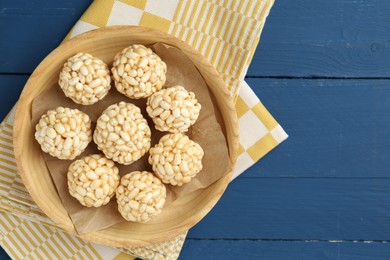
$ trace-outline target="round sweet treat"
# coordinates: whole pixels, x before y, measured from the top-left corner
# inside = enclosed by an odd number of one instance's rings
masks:
[[[115,56],[112,69],[113,78],[118,91],[130,98],[136,98],[134,99],[144,98],[161,89],[166,80],[166,73],[167,69],[166,65],[157,54],[154,53],[151,49],[139,44],[134,44],[124,49]]]
[[[124,175],[121,179],[120,184],[116,191],[116,196],[118,205],[118,209],[121,214],[126,220],[136,222],[147,222],[154,216],[158,215],[161,211],[165,203],[166,197],[166,187],[160,180],[151,173],[146,171],[135,171]]]
[[[115,191],[119,184],[119,171],[112,160],[105,158],[104,155],[97,154],[87,156],[75,161],[69,166],[67,176],[69,193],[80,202],[83,206],[90,207],[99,207],[107,204],[114,195]]]
[[[61,107],[57,107],[56,109],[50,110],[45,114],[41,118],[36,126],[35,138],[41,146],[42,150],[52,156],[62,159],[67,159],[71,160],[82,153],[92,139],[91,121],[88,115],[82,112],[77,109],[73,109]]]
[[[107,65],[101,60],[89,54],[79,53],[67,60],[62,69],[59,76],[59,84],[66,96],[72,99],[76,103],[84,105],[90,105],[95,103],[104,98],[107,94],[111,87],[110,83],[111,79]]]
[[[189,127],[195,123],[200,113],[201,105],[197,100],[194,93],[186,91],[183,86],[176,86],[160,90],[149,97],[147,101],[147,107],[146,109],[148,114],[152,119],[155,124],[156,129],[162,131],[168,131],[174,133],[183,132],[187,132]]]
[[[155,146],[150,149],[150,155],[148,160],[157,176],[165,183],[180,186],[191,181],[202,169],[202,159],[204,155],[204,152],[201,146],[197,143],[189,139],[189,137],[181,133],[177,133],[173,134],[168,134],[163,136]]]
[[[138,107],[130,103],[120,102],[120,103],[111,105],[104,111],[97,121],[96,128],[94,132],[93,138],[99,149],[105,154],[107,158],[111,159],[121,164],[128,165],[139,159],[149,150],[151,141],[151,132],[147,122],[141,113]]]

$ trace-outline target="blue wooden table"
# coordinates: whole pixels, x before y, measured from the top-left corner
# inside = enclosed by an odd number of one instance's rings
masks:
[[[182,259],[228,259],[390,259],[390,124],[390,2],[386,0],[293,0],[278,0],[272,10],[263,32],[261,41],[246,79],[263,102],[289,134],[290,138],[231,184],[222,199],[211,213],[190,231],[181,255]],[[41,60],[59,43],[89,4],[91,0],[34,0],[26,1],[0,0],[0,118],[3,118],[16,101],[28,77]]]

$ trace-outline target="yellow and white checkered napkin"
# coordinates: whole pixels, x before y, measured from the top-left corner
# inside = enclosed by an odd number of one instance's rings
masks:
[[[236,177],[285,139],[287,135],[262,104],[251,89],[244,81],[245,74],[255,51],[263,26],[274,0],[164,0],[95,0],[70,32],[66,39],[96,28],[113,25],[139,25],[154,28],[173,35],[187,42],[204,55],[215,67],[227,84],[232,95],[235,99],[240,131],[240,154],[232,178]],[[185,234],[162,243],[140,248],[110,248],[85,241],[58,228],[36,205],[29,195],[17,173],[12,144],[12,135],[14,108],[0,125],[0,211],[0,244],[13,259],[25,258],[40,259],[66,259],[70,258],[91,259],[131,259],[130,255],[148,259],[177,259],[187,234]]]

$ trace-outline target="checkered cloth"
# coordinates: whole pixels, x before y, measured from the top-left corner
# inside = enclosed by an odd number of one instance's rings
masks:
[[[240,131],[240,154],[232,177],[236,177],[288,137],[281,127],[269,113],[244,80],[246,72],[256,48],[266,18],[274,0],[225,0],[221,1],[191,0],[187,1],[177,0],[95,0],[70,32],[66,39],[72,38],[81,33],[100,27],[115,25],[139,25],[154,28],[173,35],[185,41],[199,51],[213,64],[229,87],[231,94],[235,99]],[[185,239],[186,233],[165,242],[140,248],[110,248],[85,241],[58,228],[36,205],[29,195],[17,173],[12,144],[13,119],[15,111],[13,108],[0,127],[0,211],[0,244],[12,258],[55,259],[79,258],[84,259],[131,259],[130,255],[146,259],[177,259]]]

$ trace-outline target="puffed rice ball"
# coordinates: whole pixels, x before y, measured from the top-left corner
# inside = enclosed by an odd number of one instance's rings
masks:
[[[97,121],[97,123],[93,138],[99,149],[105,154],[107,158],[111,159],[121,164],[128,165],[139,159],[149,150],[151,141],[151,132],[147,122],[141,113],[138,107],[130,103],[120,102],[121,103],[111,105],[104,111]]]
[[[103,61],[89,54],[79,53],[68,59],[66,63],[65,63],[59,76],[59,84],[66,96],[72,99],[75,103],[85,105],[91,105],[104,98],[112,86],[110,84],[111,80],[108,67]]]
[[[42,150],[52,156],[62,159],[67,159],[71,160],[82,153],[92,139],[91,121],[88,115],[82,112],[77,109],[73,109],[61,107],[57,107],[56,109],[50,110],[42,116],[36,127],[35,138],[41,146]]]
[[[67,175],[69,193],[80,202],[83,206],[90,207],[99,207],[107,204],[114,195],[115,191],[119,184],[119,171],[112,160],[106,159],[102,154],[94,154],[82,158],[73,162],[69,167]]]
[[[202,169],[202,159],[204,155],[204,152],[201,146],[197,143],[189,139],[189,137],[181,133],[177,133],[173,134],[168,134],[163,136],[155,146],[150,149],[150,155],[148,160],[157,176],[165,183],[180,186],[191,181]]]
[[[154,216],[158,215],[161,211],[165,203],[166,197],[166,187],[160,180],[151,173],[146,171],[135,171],[125,175],[121,179],[120,184],[116,191],[116,196],[118,205],[118,209],[122,216],[128,221],[137,222],[141,222],[143,223],[149,221]]]
[[[194,93],[186,90],[181,86],[176,86],[160,90],[149,97],[147,101],[147,107],[146,109],[148,114],[152,119],[155,124],[156,129],[162,131],[168,131],[172,133],[187,132],[190,126],[194,124],[200,114],[201,104],[197,100]]]
[[[144,98],[161,89],[166,80],[166,73],[167,69],[166,65],[157,54],[154,53],[151,49],[139,44],[134,44],[124,49],[115,56],[112,69],[113,78],[118,91],[130,98],[136,98],[134,99]]]

